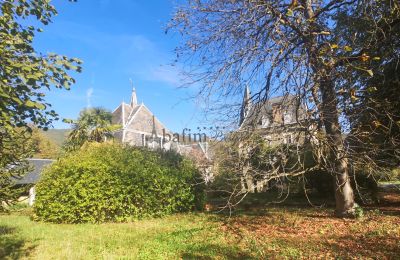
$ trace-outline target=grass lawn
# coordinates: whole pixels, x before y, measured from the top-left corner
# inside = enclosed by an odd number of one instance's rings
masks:
[[[343,220],[330,217],[331,210],[308,208],[301,209],[280,207],[269,207],[250,211],[230,217],[211,214],[180,214],[153,220],[144,220],[132,223],[95,225],[91,224],[63,225],[33,222],[26,214],[0,215],[0,259],[22,259],[26,258],[43,259],[211,259],[249,259],[272,258],[286,259],[309,258],[351,258],[400,259],[400,219],[398,211],[391,211],[389,215],[377,210],[368,211],[361,220]]]
[[[400,185],[400,181],[382,181],[378,183],[381,185]]]

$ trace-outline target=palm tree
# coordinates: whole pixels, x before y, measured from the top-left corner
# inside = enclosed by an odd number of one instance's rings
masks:
[[[103,142],[107,140],[107,138],[113,138],[112,132],[121,127],[118,125],[112,125],[112,116],[111,112],[101,107],[97,107],[93,108],[87,108],[82,110],[77,120],[75,121],[71,120],[65,121],[73,124],[73,129],[69,135],[67,142],[64,148],[69,151],[78,149],[86,142]]]

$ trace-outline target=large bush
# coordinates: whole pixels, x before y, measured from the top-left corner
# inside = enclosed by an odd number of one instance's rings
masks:
[[[172,213],[191,210],[198,204],[202,192],[196,184],[198,172],[190,161],[176,154],[169,152],[154,152],[143,149],[124,146],[117,144],[104,143],[106,144],[88,144],[78,151],[69,154],[64,158],[60,159],[44,172],[43,176],[37,186],[36,201],[34,207],[35,219],[58,223],[71,223],[90,222],[94,223],[114,221],[118,222],[147,217],[159,216]]]

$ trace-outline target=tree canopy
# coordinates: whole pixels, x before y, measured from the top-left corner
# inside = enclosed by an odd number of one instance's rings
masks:
[[[61,151],[61,147],[56,144],[44,134],[43,130],[31,126],[32,132],[30,136],[34,151],[33,158],[48,159],[55,159],[59,156]]]
[[[390,49],[384,58],[398,60],[399,46],[398,41],[394,39],[400,23],[400,9],[398,1],[346,0],[297,0],[289,1],[249,0],[243,1],[189,0],[180,6],[171,22],[171,27],[183,35],[183,43],[177,50],[177,58],[185,62],[188,78],[200,88],[199,94],[217,114],[237,122],[240,102],[246,86],[251,86],[250,101],[254,104],[262,104],[274,96],[296,96],[305,111],[305,118],[296,120],[304,129],[303,133],[309,141],[318,166],[334,177],[336,205],[336,214],[340,216],[353,215],[355,207],[353,189],[350,184],[351,173],[359,170],[356,161],[366,161],[375,166],[369,155],[357,149],[348,149],[349,138],[346,137],[351,130],[355,117],[361,111],[354,109],[360,101],[357,96],[371,89],[368,83],[386,63],[378,56],[382,54],[379,50]],[[248,156],[242,156],[243,160],[238,162],[240,178],[246,179],[255,171],[248,170]],[[280,171],[276,178],[307,171],[307,166],[299,158],[298,163],[294,169],[289,172]],[[266,180],[277,171],[268,171],[263,173]],[[367,168],[368,174],[378,171],[377,167]],[[385,48],[378,47],[386,42]],[[350,134],[354,140],[359,137]],[[357,145],[366,145],[359,141]],[[299,146],[293,148],[298,150]]]
[[[0,70],[0,122],[2,127],[26,126],[30,122],[40,127],[46,128],[51,124],[53,120],[58,118],[56,112],[50,109],[51,105],[45,101],[45,89],[57,88],[60,89],[68,89],[75,81],[71,76],[66,73],[70,70],[81,72],[81,61],[76,58],[71,58],[53,53],[44,54],[35,50],[32,44],[36,34],[43,31],[41,28],[34,26],[35,22],[30,19],[35,19],[39,22],[38,25],[44,26],[50,23],[53,16],[57,14],[56,9],[50,3],[50,1],[36,0],[28,0],[26,1],[0,1],[0,8],[1,12],[0,21],[0,61],[1,65]]]
[[[8,203],[14,202],[17,192],[10,193],[13,183],[11,177],[17,177],[22,175],[28,170],[25,159],[31,157],[35,150],[27,144],[31,144],[30,123],[46,130],[58,116],[45,99],[46,91],[53,89],[68,89],[76,82],[67,72],[72,71],[81,72],[81,61],[76,58],[71,58],[53,53],[44,54],[33,47],[33,41],[36,34],[43,31],[41,27],[49,24],[53,16],[57,14],[55,7],[47,0],[25,0],[21,1],[5,0],[0,2],[0,159],[0,201]]]

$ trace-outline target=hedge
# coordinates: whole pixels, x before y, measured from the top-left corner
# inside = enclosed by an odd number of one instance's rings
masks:
[[[200,207],[204,196],[201,185],[197,185],[199,174],[192,162],[173,152],[158,152],[112,143],[93,143],[85,146],[78,151],[71,153],[60,159],[44,172],[42,177],[36,187],[36,201],[34,205],[34,218],[37,220],[58,223],[80,223],[123,222],[141,218],[162,216],[168,214],[192,210],[197,206]]]

